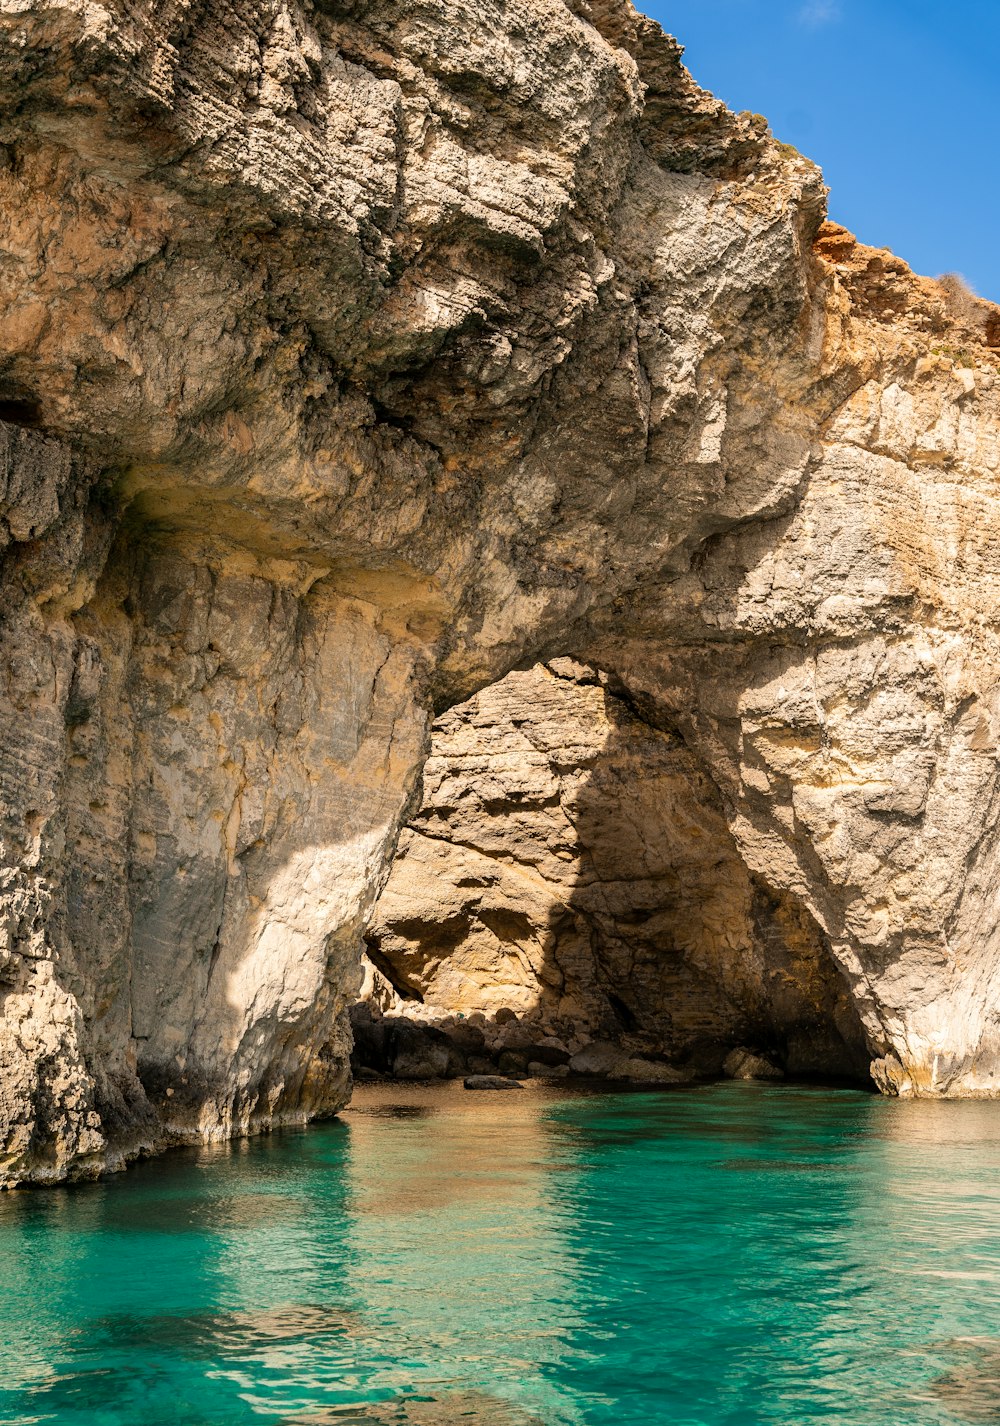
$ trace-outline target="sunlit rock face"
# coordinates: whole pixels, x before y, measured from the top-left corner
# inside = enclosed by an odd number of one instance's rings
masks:
[[[3,711],[5,844],[2,1030],[3,1106],[10,1177],[59,1178],[68,1167],[85,1171],[168,1137],[215,1137],[322,1111],[346,1098],[349,1043],[343,1016],[358,982],[358,937],[424,743],[425,713],[412,692],[412,652],[389,638],[369,603],[339,600],[307,564],[277,566],[231,549],[208,553],[183,537],[152,539],[126,525],[114,535],[98,520],[95,535],[75,512],[54,531],[52,569],[43,543],[14,551],[7,571],[33,591],[12,610],[3,635],[9,682]],[[38,470],[72,471],[64,449],[30,432],[12,433],[9,454]],[[63,587],[95,545],[97,570],[80,608]],[[75,563],[68,573],[55,561],[68,551]]]
[[[821,224],[825,197],[816,168],[694,86],[672,41],[620,0],[594,4],[217,3],[201,8],[25,2],[0,8],[0,537],[2,544],[0,1163],[7,1183],[88,1174],[176,1137],[222,1135],[336,1110],[348,1093],[346,1007],[358,992],[360,941],[402,824],[416,806],[431,717],[534,660],[571,656],[603,670],[696,763],[750,881],[831,951],[853,995],[882,1087],[902,1093],[992,1093],[996,1086],[996,565],[996,313]]]
[[[357,1016],[357,1060],[388,1073],[460,1073],[492,1067],[523,1073],[580,1072],[643,1080],[718,1075],[732,1050],[752,1044],[788,1073],[867,1078],[862,1030],[844,981],[813,918],[750,875],[732,838],[719,792],[693,752],[674,731],[650,726],[606,678],[565,658],[514,673],[437,720],[424,773],[424,804],[401,837],[390,877],[365,937],[371,969]],[[408,1028],[429,1027],[432,1037],[423,1041]]]

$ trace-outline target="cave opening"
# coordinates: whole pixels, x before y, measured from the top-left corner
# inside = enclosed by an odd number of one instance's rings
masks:
[[[869,1082],[865,1033],[820,926],[796,901],[749,872],[730,830],[722,797],[702,761],[677,730],[650,720],[614,679],[567,657],[513,672],[436,720],[424,776],[422,805],[401,835],[397,856],[365,937],[364,986],[352,1012],[355,1075],[417,1080],[497,1073],[517,1078],[583,1075],[634,1083],[688,1083],[724,1077]]]

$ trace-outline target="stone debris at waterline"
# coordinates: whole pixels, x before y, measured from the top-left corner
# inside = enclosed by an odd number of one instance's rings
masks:
[[[482,1091],[497,1091],[518,1090],[524,1087],[516,1080],[494,1075],[473,1075],[465,1078],[464,1085],[465,1090]]]

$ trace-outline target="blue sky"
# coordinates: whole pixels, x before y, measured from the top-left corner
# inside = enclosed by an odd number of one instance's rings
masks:
[[[820,164],[830,190],[830,216],[850,228],[863,242],[891,248],[922,274],[960,273],[981,296],[1000,302],[1000,0],[760,0],[636,0],[686,47],[685,61],[697,81],[736,108],[765,113],[777,138],[792,144]]]

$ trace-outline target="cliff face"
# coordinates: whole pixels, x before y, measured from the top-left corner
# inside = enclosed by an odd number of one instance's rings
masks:
[[[750,875],[727,825],[725,807],[711,776],[678,734],[652,727],[604,677],[565,658],[512,674],[437,720],[424,773],[424,805],[401,836],[391,873],[365,937],[370,965],[365,996],[355,1011],[356,1059],[364,1066],[406,1077],[474,1071],[582,1072],[647,1081],[719,1076],[734,1051],[749,1047],[779,1072],[867,1079],[868,1058],[855,1009],[818,925],[795,902]]]
[[[152,6],[23,0],[0,7],[0,533],[2,540],[0,1162],[6,1182],[86,1174],[173,1137],[221,1135],[335,1109],[348,1093],[346,1007],[359,990],[359,941],[417,790],[431,716],[537,658],[575,657],[601,669],[706,782],[705,812],[743,877],[830,951],[847,981],[883,1088],[906,1093],[992,1093],[996,1087],[996,674],[997,315],[824,227],[820,174],[692,84],[670,39],[624,4],[285,3]]]

